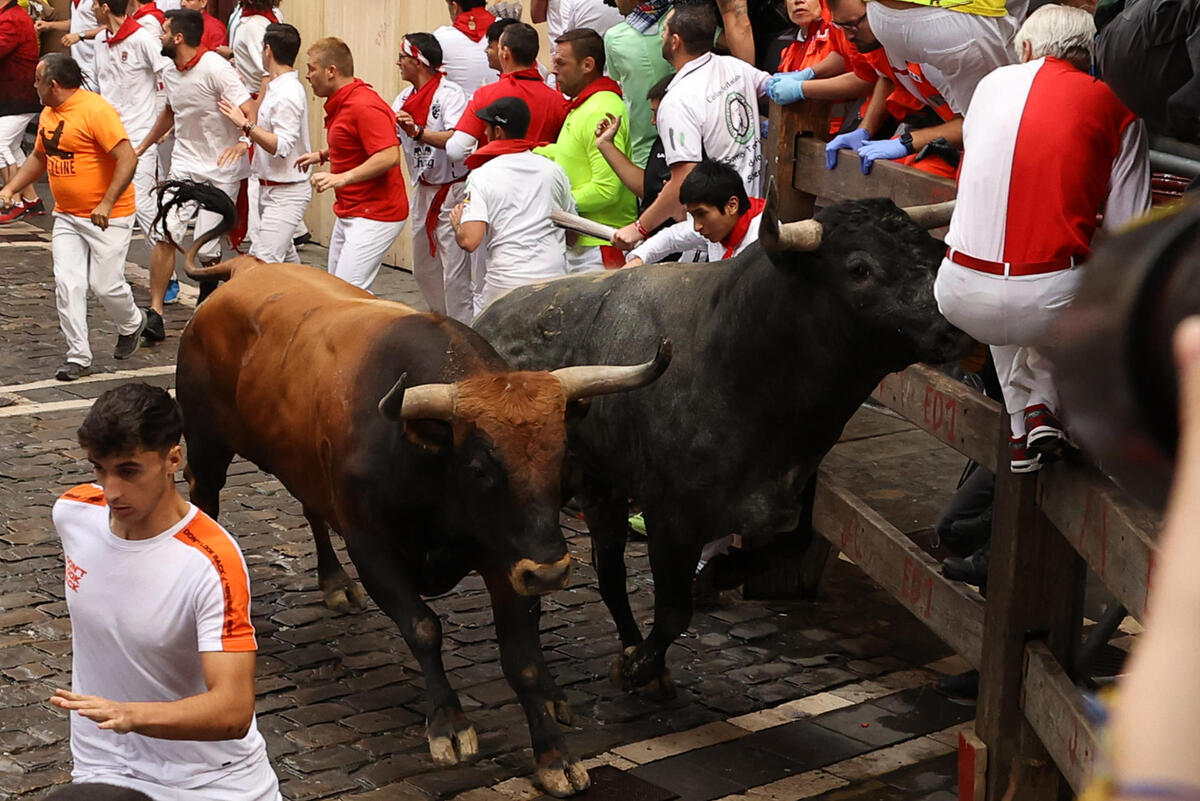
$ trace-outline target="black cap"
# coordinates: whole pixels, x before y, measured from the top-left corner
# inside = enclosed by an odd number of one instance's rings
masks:
[[[515,97],[503,97],[494,101],[482,110],[476,112],[476,116],[481,120],[498,126],[511,138],[522,138],[526,135],[530,122],[530,111],[528,106],[522,99]]]

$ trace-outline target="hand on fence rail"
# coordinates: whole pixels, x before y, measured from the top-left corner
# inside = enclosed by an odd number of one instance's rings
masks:
[[[777,104],[786,105],[805,99],[803,87],[804,82],[815,78],[814,68],[808,67],[799,71],[777,74],[768,79],[766,88],[769,98]]]
[[[1200,799],[1200,740],[1194,735],[1200,715],[1200,692],[1194,679],[1200,672],[1200,636],[1196,624],[1200,609],[1200,595],[1194,569],[1200,562],[1200,539],[1196,527],[1200,516],[1200,317],[1191,317],[1179,325],[1174,340],[1176,365],[1179,373],[1181,434],[1175,479],[1170,498],[1145,633],[1138,644],[1114,714],[1113,763],[1118,798],[1168,797]]]
[[[870,140],[870,134],[867,130],[860,128],[834,137],[825,147],[825,157],[826,167],[831,170],[836,167],[838,159],[838,150],[845,149],[856,150]]]

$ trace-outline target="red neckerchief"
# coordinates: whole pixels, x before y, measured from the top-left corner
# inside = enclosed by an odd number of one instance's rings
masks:
[[[497,19],[483,7],[477,7],[457,15],[453,23],[453,27],[459,30],[474,42],[479,42],[486,34],[487,29]]]
[[[435,94],[443,77],[440,71],[419,89],[415,90],[405,101],[402,105],[402,110],[408,112],[418,126],[423,126],[427,123],[429,111]]]
[[[243,20],[256,16],[261,16],[266,18],[272,23],[280,23],[274,10],[247,10],[243,9],[242,18]]]
[[[731,258],[746,236],[752,219],[762,213],[765,207],[765,199],[759,198],[749,198],[749,209],[739,217],[734,227],[726,238],[719,242],[726,247],[721,259]]]
[[[500,81],[531,80],[539,82],[544,82],[537,66],[514,71],[509,73],[505,73],[500,76]]]
[[[115,34],[110,32],[107,41],[108,46],[112,47],[124,40],[141,28],[140,24],[133,17],[127,17]]]
[[[152,16],[161,24],[165,23],[166,18],[164,12],[159,9],[153,1],[144,5],[131,15],[130,18],[136,20],[148,15]]]
[[[604,91],[611,91],[621,97],[622,93],[619,84],[611,78],[605,77],[600,77],[586,87],[574,98],[569,101],[567,105],[567,112],[568,114],[582,105],[591,96]]]
[[[324,126],[328,129],[332,124],[338,112],[352,94],[363,88],[371,90],[371,86],[358,77],[353,80],[338,90],[324,102],[325,120]]]
[[[545,143],[524,139],[506,139],[491,141],[475,150],[464,162],[469,169],[476,169],[496,157],[503,155],[528,151]]]
[[[177,65],[177,69],[181,72],[185,72],[190,70],[197,65],[204,54],[210,51],[202,45],[197,50],[196,55],[190,60],[182,66]]]

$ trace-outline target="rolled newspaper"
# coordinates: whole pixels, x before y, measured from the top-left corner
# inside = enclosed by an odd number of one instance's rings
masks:
[[[583,217],[555,209],[550,211],[550,220],[559,227],[597,238],[611,243],[612,238],[616,231],[613,227],[596,222]]]

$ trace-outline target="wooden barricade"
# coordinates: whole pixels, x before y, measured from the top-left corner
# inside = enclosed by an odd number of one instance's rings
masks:
[[[935,561],[824,468],[821,472],[813,506],[813,530],[848,557],[982,673],[976,730],[988,748],[986,799],[1000,801],[1014,779],[1020,801],[1055,801],[1083,788],[1098,750],[1096,729],[1085,714],[1082,694],[1067,675],[1081,638],[1085,572],[1089,566],[1135,619],[1144,616],[1154,565],[1156,519],[1093,468],[1065,461],[1047,466],[1037,474],[1015,475],[1008,468],[1008,417],[1000,405],[928,366],[918,365],[884,379],[872,397],[942,442],[994,472],[997,478],[987,601],[960,583],[944,579]],[[862,176],[856,154],[841,150],[836,169],[825,168],[824,145],[828,107],[818,102],[781,108],[772,104],[766,166],[779,188],[781,220],[810,217],[819,198],[829,201],[886,196],[901,206],[939,202],[955,197],[954,182],[886,161],[876,161],[870,175]]]

